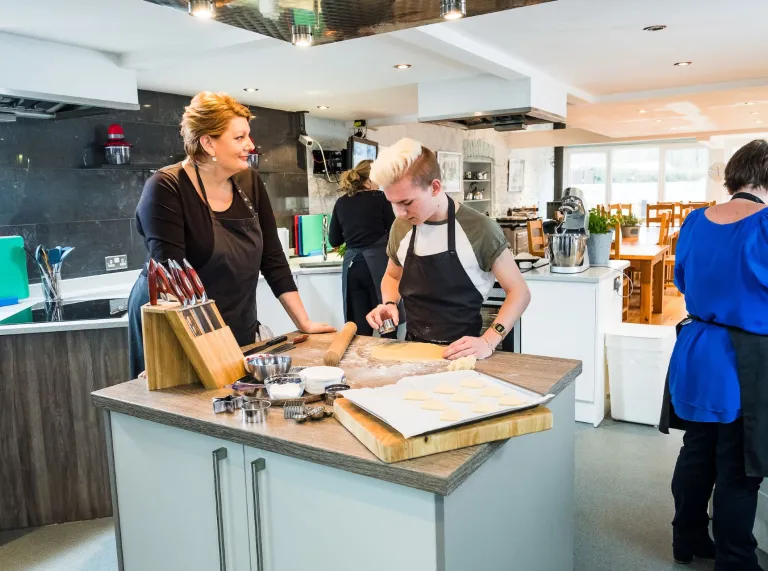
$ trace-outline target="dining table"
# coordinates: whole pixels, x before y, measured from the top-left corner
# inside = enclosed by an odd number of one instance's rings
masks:
[[[660,226],[641,226],[636,237],[622,238],[619,259],[630,262],[631,268],[636,268],[640,274],[640,310],[643,323],[650,324],[653,313],[661,314],[663,306],[664,280],[664,265],[667,254],[674,253],[674,248],[679,233],[680,227],[670,227],[667,244],[659,244]]]

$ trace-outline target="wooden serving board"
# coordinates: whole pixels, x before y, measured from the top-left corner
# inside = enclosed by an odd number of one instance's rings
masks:
[[[551,411],[543,406],[492,418],[406,439],[397,431],[382,421],[357,406],[347,399],[337,398],[334,402],[335,418],[374,454],[385,463],[392,463],[495,441],[551,429],[553,425],[553,417]]]

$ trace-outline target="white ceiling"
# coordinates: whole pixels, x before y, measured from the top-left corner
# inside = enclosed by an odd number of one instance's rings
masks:
[[[246,103],[291,110],[307,109],[314,115],[337,119],[402,117],[416,114],[418,82],[463,78],[486,72],[506,77],[543,75],[565,84],[577,104],[569,106],[569,125],[610,137],[675,136],[699,132],[753,130],[761,126],[738,105],[748,100],[765,101],[751,110],[768,116],[768,38],[763,29],[768,17],[768,1],[747,0],[564,0],[437,25],[426,29],[369,37],[306,49],[214,22],[197,20],[181,12],[139,0],[40,0],[3,6],[0,31],[114,53],[123,67],[136,69],[139,87],[188,95],[204,89],[228,91]],[[656,33],[642,32],[643,26],[665,23],[669,29]],[[411,70],[396,71],[394,63],[412,63]],[[680,68],[672,63],[690,59],[694,65]],[[258,87],[257,93],[243,93],[243,87]],[[331,106],[329,110],[317,110],[318,104]]]

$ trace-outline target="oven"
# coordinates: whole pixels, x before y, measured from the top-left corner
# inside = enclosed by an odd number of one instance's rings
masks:
[[[497,317],[499,309],[506,298],[506,293],[497,282],[496,282],[483,303],[481,309],[481,313],[483,324],[483,332],[489,327]],[[498,351],[521,353],[521,321],[519,318],[511,330],[497,348]]]

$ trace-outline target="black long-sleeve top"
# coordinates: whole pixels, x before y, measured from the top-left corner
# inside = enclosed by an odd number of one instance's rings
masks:
[[[163,261],[170,258],[180,261],[185,257],[193,267],[199,268],[208,261],[213,251],[214,243],[213,229],[208,208],[198,194],[183,166],[179,163],[156,172],[145,184],[136,212],[136,226],[146,245],[149,256],[156,260]],[[262,180],[254,170],[248,169],[232,177],[253,204],[258,216],[263,236],[263,252],[260,270],[276,297],[290,291],[298,291],[277,234],[276,223],[267,192]],[[233,189],[234,197],[230,208],[222,212],[213,212],[218,219],[244,219],[253,216],[238,193]]]
[[[329,230],[329,241],[332,247],[336,247],[346,242],[348,248],[366,248],[387,235],[395,219],[393,209],[382,191],[362,191],[352,196],[345,195],[339,198],[334,207]]]

